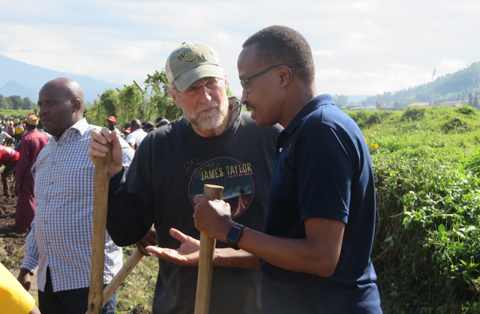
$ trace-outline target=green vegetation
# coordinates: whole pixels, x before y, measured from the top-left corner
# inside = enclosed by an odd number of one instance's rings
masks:
[[[32,109],[34,110],[20,110],[4,109],[0,109],[0,117],[5,117],[3,116],[12,117],[21,116],[25,117],[29,114],[28,113],[34,112],[38,113],[38,109],[36,108]]]
[[[26,97],[22,99],[20,96],[14,95],[6,97],[0,94],[0,109],[24,110],[28,110],[32,109],[37,105],[31,101],[28,97]]]
[[[174,120],[182,114],[181,110],[173,101],[167,90],[168,82],[164,71],[160,72],[156,71],[153,75],[149,75],[145,81],[143,89],[136,83],[126,86],[120,90],[109,89],[100,95],[100,99],[96,100],[94,104],[90,107],[85,107],[85,111],[84,115],[89,123],[100,126],[107,126],[106,118],[114,115],[117,119],[117,123],[120,127],[134,119],[138,119],[141,121],[154,121],[159,116],[163,116],[170,120]]]
[[[158,264],[157,257],[155,256],[148,257],[144,256],[121,285],[117,293],[117,300],[116,313],[143,314],[151,313],[152,311],[153,296],[158,272]],[[137,247],[133,245],[124,248],[124,263]]]
[[[372,257],[377,272],[384,313],[478,313],[480,309],[480,229],[480,181],[478,177],[480,170],[480,150],[476,148],[480,142],[480,116],[474,108],[465,106],[456,109],[447,107],[413,108],[403,111],[390,112],[384,111],[370,112],[364,111],[348,112],[361,127],[371,150],[377,189],[377,230]]]
[[[148,121],[154,122],[157,117],[162,116],[171,121],[181,116],[182,112],[180,108],[176,106],[168,91],[168,80],[164,71],[159,72],[155,71],[154,75],[149,75],[145,81],[143,89],[136,83],[126,86],[120,90],[109,89],[102,93],[91,107],[85,107],[85,117],[89,123],[100,126],[107,126],[106,118],[114,115],[117,119],[117,124],[122,127],[125,123],[138,118],[141,122]],[[231,91],[227,86],[227,95],[231,97]]]

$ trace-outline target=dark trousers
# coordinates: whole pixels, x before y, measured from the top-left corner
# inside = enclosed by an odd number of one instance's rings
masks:
[[[47,268],[47,279],[44,291],[38,290],[38,294],[39,308],[42,314],[86,314],[88,307],[88,302],[89,288],[85,288],[70,290],[54,292],[53,291],[49,268]],[[115,310],[117,293],[115,293],[110,299],[102,310],[102,314],[115,314]]]
[[[15,146],[17,146],[20,142],[22,139],[22,134],[15,134]]]
[[[9,176],[13,174],[15,170],[17,165],[17,161],[6,161],[8,162],[4,162],[5,167],[1,175],[3,186],[4,191],[4,195],[10,195],[10,187],[9,180],[10,180]]]

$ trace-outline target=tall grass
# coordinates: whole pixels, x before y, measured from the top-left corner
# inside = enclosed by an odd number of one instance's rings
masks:
[[[370,147],[376,180],[377,202],[377,231],[372,255],[372,259],[377,271],[384,313],[480,313],[480,280],[480,233],[479,229],[480,193],[480,181],[477,176],[480,163],[480,154],[477,149],[480,139],[480,115],[471,107],[450,108],[446,107],[413,108],[402,112],[348,112],[359,124]]]

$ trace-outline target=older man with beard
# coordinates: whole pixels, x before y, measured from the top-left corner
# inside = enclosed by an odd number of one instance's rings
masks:
[[[226,76],[215,51],[207,45],[195,41],[181,44],[169,57],[165,69],[170,85],[168,89],[174,101],[183,111],[182,117],[149,133],[139,147],[129,170],[125,176],[118,151],[119,140],[105,128],[100,133],[92,132],[89,154],[92,159],[105,156],[107,141],[113,143],[107,229],[116,244],[123,246],[136,243],[142,251],[149,242],[144,238],[153,222],[156,230],[156,239],[162,250],[174,252],[177,247],[184,254],[191,252],[195,255],[198,249],[199,232],[194,226],[193,215],[194,195],[203,193],[203,184],[217,184],[225,187],[224,198],[232,207],[232,215],[239,222],[257,230],[263,229],[267,204],[267,193],[273,169],[273,157],[279,126],[262,129],[258,128],[247,112],[242,112],[238,99],[229,105]],[[261,313],[259,293],[261,273],[257,270],[228,267],[216,267],[213,275],[210,313],[235,313],[250,314]],[[159,258],[160,265],[153,305],[153,313],[194,313],[197,268],[191,262],[180,266]],[[225,266],[234,250],[219,242],[223,250],[217,250],[214,264]]]

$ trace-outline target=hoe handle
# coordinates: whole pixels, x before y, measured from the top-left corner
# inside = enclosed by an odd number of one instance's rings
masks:
[[[92,240],[90,279],[90,287],[88,301],[88,314],[92,314],[101,313],[102,309],[103,287],[104,253],[105,247],[106,225],[108,202],[108,194],[110,177],[111,143],[107,144],[108,150],[106,157],[95,157],[94,187],[93,227]]]
[[[198,273],[195,307],[194,314],[208,314],[209,310],[213,267],[214,250],[215,248],[216,240],[208,237],[201,232],[200,239],[200,249]],[[223,195],[223,187],[219,186],[206,184],[204,187],[204,194],[213,199],[217,199],[221,200]]]

